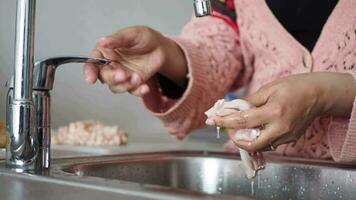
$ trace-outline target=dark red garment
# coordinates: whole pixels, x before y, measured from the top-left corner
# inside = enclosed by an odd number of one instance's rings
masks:
[[[234,0],[212,0],[211,2],[212,4],[213,12],[212,16],[223,20],[233,28],[236,32],[238,34],[239,32],[236,20],[237,15],[236,14],[234,2]]]

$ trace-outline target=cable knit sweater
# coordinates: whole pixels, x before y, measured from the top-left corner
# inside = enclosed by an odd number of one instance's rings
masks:
[[[188,62],[189,76],[189,85],[183,96],[177,100],[169,99],[163,95],[157,82],[151,82],[151,92],[143,98],[146,107],[164,122],[166,128],[171,133],[182,137],[193,129],[204,126],[205,117],[204,112],[231,89],[243,86],[247,87],[246,94],[251,94],[264,85],[274,80],[294,74],[326,71],[352,73],[356,79],[356,2],[352,0],[340,0],[331,14],[323,29],[314,49],[311,53],[288,33],[275,17],[264,0],[234,0],[235,5],[239,34],[236,29],[218,17],[194,18],[187,24],[179,37],[172,37],[185,53]],[[287,144],[279,146],[277,153],[288,156],[294,156],[325,159],[333,158],[334,160],[343,162],[356,161],[356,105],[355,103],[350,119],[344,118],[325,117],[316,119],[303,136],[294,144]]]

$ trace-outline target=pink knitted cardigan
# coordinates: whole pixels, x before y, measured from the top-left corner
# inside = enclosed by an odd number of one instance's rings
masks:
[[[192,129],[204,126],[205,117],[204,112],[231,89],[243,86],[247,87],[246,94],[251,94],[267,83],[293,74],[323,71],[352,73],[356,79],[356,0],[340,0],[325,25],[314,49],[311,53],[289,34],[274,16],[264,0],[235,0],[236,11],[238,14],[237,21],[241,34],[236,33],[227,23],[220,19],[212,17],[200,18],[194,18],[184,29],[180,36],[171,38],[183,49],[188,62],[189,76],[189,85],[183,97],[178,100],[169,99],[163,95],[157,82],[151,81],[152,91],[142,99],[146,106],[153,114],[161,119],[168,131],[172,134],[183,137]],[[355,103],[350,119],[344,118],[325,117],[316,119],[303,136],[294,144],[281,145],[276,152],[288,156],[294,156],[325,159],[332,159],[343,162],[356,161],[356,105]]]

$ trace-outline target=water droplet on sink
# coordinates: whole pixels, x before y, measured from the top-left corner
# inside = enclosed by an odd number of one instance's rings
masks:
[[[288,189],[287,185],[286,187],[285,185],[282,189],[282,191],[287,191]]]
[[[82,171],[76,171],[75,174],[77,176],[83,176],[83,175]]]
[[[351,176],[350,172],[347,172],[347,178],[351,178]]]
[[[216,128],[217,130],[217,139],[220,139],[220,129],[222,128],[218,127]]]
[[[334,181],[332,180],[331,184],[334,184]]]
[[[305,190],[302,186],[300,189],[300,194],[302,194],[303,195],[305,191]]]

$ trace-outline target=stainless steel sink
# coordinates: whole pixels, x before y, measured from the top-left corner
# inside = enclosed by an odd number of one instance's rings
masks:
[[[232,154],[205,152],[186,152],[168,152],[148,153],[86,158],[78,159],[68,159],[61,162],[60,169],[64,172],[73,176],[86,177],[97,177],[96,181],[103,180],[131,182],[145,186],[157,186],[164,188],[168,191],[196,192],[197,194],[210,195],[215,198],[221,195],[228,197],[235,197],[237,196],[258,199],[321,199],[325,200],[330,199],[356,199],[356,167],[352,164],[336,164],[330,161],[320,161],[300,159],[284,159],[279,157],[269,156],[266,157],[268,163],[265,170],[256,179],[253,183],[245,177],[242,164],[238,156]]]

